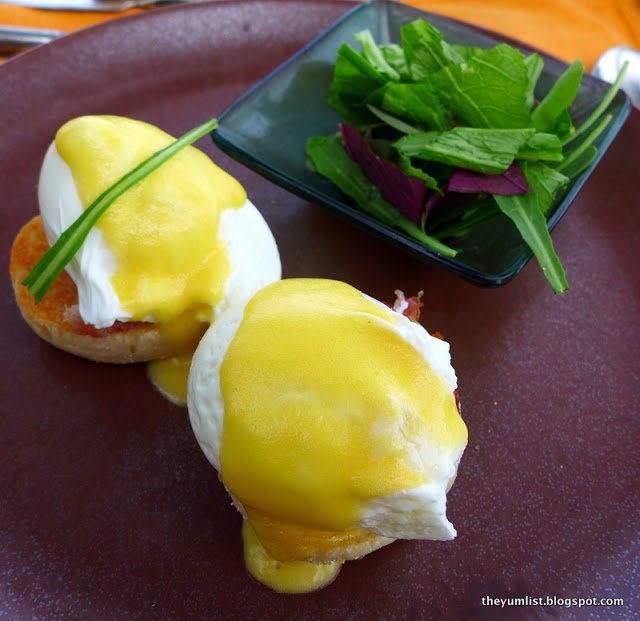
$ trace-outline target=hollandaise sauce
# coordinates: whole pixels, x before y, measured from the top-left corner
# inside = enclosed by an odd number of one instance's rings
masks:
[[[333,280],[282,280],[259,291],[247,305],[242,322],[230,344],[220,370],[220,385],[224,403],[224,420],[220,450],[221,477],[229,490],[244,506],[249,523],[245,528],[245,546],[256,538],[273,563],[321,557],[332,550],[348,549],[366,542],[373,534],[357,525],[372,500],[429,482],[429,469],[421,461],[418,447],[424,439],[446,451],[466,443],[466,428],[459,415],[451,387],[393,327],[399,318],[350,286]]]
[[[182,407],[186,406],[187,402],[187,390],[188,378],[192,357],[192,352],[178,355],[148,363],[148,377],[155,387],[170,401]]]
[[[247,196],[241,185],[196,148],[188,146],[173,157],[114,202],[97,224],[106,245],[114,257],[115,265],[110,281],[122,308],[134,320],[151,320],[160,325],[166,337],[180,354],[192,351],[211,319],[213,306],[222,298],[231,269],[227,249],[217,233],[222,209],[238,208],[245,204]],[[86,209],[102,192],[156,151],[169,145],[174,139],[163,131],[147,123],[116,116],[86,116],[71,120],[58,131],[55,140],[56,149],[71,170],[82,206]],[[152,376],[174,394],[177,390],[172,384],[185,382],[184,364],[162,362]],[[182,384],[177,393],[186,389]]]
[[[159,326],[164,339],[179,353],[171,357],[152,361],[148,363],[148,377],[153,384],[167,399],[180,406],[186,406],[188,377],[193,354],[201,338],[209,325],[211,314],[211,309],[204,309],[199,305],[184,312],[174,319]]]
[[[242,531],[245,563],[248,570],[257,580],[278,592],[292,594],[310,592],[324,587],[333,581],[338,574],[342,566],[342,562],[316,563],[301,561],[280,561],[275,559],[264,549],[250,523],[244,520]]]

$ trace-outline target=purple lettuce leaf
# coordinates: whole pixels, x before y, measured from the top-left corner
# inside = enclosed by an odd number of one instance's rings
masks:
[[[471,193],[475,193],[484,192],[492,194],[507,196],[528,193],[530,189],[518,163],[514,161],[504,173],[500,174],[487,174],[459,168],[455,169],[449,181],[447,188],[450,192]]]
[[[355,127],[345,124],[340,124],[340,132],[347,152],[352,160],[358,164],[367,178],[377,187],[384,198],[401,214],[419,226],[421,222],[421,218],[425,196],[426,188],[424,181],[407,174],[394,164],[376,155],[366,140]]]

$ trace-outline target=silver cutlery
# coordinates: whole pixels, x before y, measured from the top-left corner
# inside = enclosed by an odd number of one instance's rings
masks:
[[[65,34],[64,32],[56,30],[47,30],[31,28],[18,27],[0,26],[0,54],[12,54],[33,46],[49,42]]]
[[[0,3],[22,6],[36,9],[55,10],[90,11],[103,11],[107,12],[122,11],[133,8],[143,7],[164,4],[189,2],[191,0],[4,0]]]

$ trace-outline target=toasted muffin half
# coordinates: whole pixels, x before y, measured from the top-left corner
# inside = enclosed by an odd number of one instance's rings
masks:
[[[112,327],[98,329],[83,322],[78,310],[78,296],[76,287],[67,273],[63,272],[58,276],[42,301],[37,304],[22,282],[49,247],[40,216],[36,216],[23,226],[13,243],[10,260],[10,274],[18,306],[24,319],[38,336],[58,348],[73,354],[95,361],[121,364],[154,360],[170,356],[175,353],[163,337],[157,324],[146,322],[115,322]]]

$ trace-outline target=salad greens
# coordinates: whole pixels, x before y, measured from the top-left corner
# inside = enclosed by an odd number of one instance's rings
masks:
[[[189,131],[163,149],[157,151],[126,174],[97,198],[74,222],[47,251],[22,282],[33,296],[36,302],[41,301],[54,281],[79,250],[92,228],[102,215],[115,200],[158,168],[178,152],[213,130],[218,126],[217,119],[212,119]]]
[[[308,147],[314,154],[314,165],[319,173],[331,178],[334,183],[346,194],[355,199],[358,204],[366,204],[369,212],[380,221],[403,231],[432,249],[447,256],[455,256],[456,252],[436,239],[428,235],[418,226],[395,209],[385,200],[376,186],[370,182],[358,164],[349,157],[337,136],[320,136],[309,139]]]
[[[309,139],[305,149],[310,166],[332,181],[363,210],[446,256],[456,256],[455,240],[502,213],[510,219],[532,251],[556,294],[569,288],[565,274],[549,234],[547,219],[561,191],[594,160],[597,151],[593,143],[612,118],[604,113],[619,87],[623,72],[600,104],[579,128],[573,125],[569,110],[578,92],[584,72],[581,62],[572,63],[540,101],[535,101],[535,90],[545,62],[537,53],[527,55],[505,43],[489,49],[450,44],[434,26],[420,18],[401,27],[401,44],[377,44],[368,30],[353,35],[362,50],[345,43],[339,48],[327,102],[343,118],[338,134]]]

